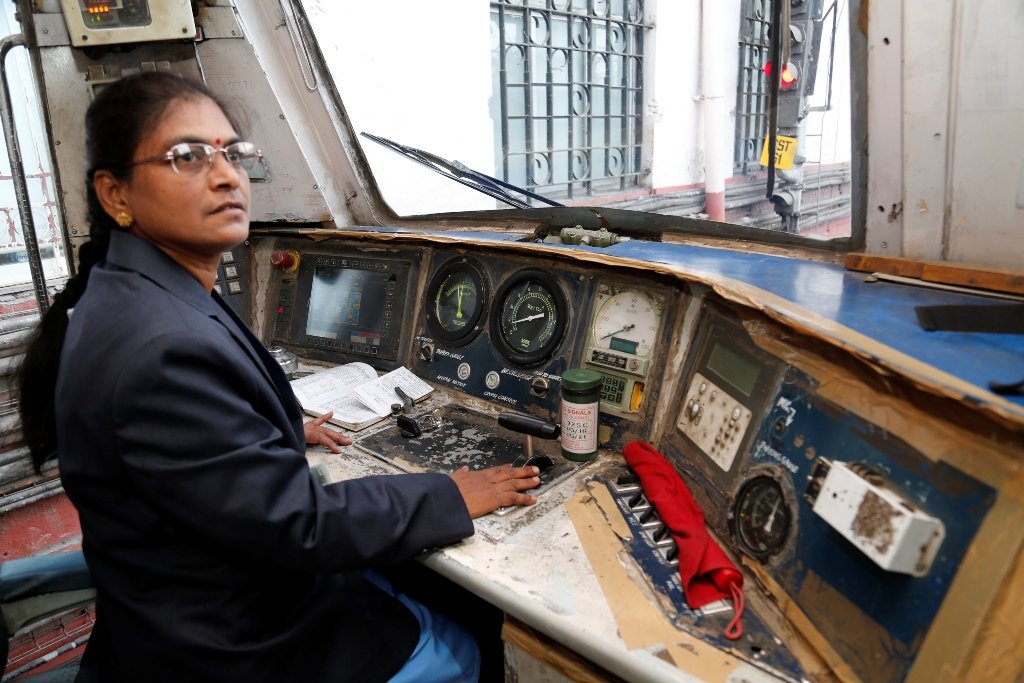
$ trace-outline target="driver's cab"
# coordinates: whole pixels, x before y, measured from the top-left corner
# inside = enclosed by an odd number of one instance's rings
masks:
[[[0,240],[0,342],[8,400],[0,468],[0,531],[4,561],[75,548],[82,538],[54,464],[36,474],[19,439],[15,374],[23,344],[48,300],[74,270],[76,249],[87,239],[81,122],[93,94],[125,74],[163,69],[198,78],[246,110],[263,160],[248,170],[253,196],[250,239],[223,254],[216,289],[293,376],[298,393],[330,369],[362,363],[375,375],[403,372],[428,389],[382,417],[339,421],[355,442],[344,459],[311,448],[306,457],[320,480],[548,459],[537,506],[481,517],[473,541],[424,554],[422,564],[505,611],[506,680],[809,680],[1017,680],[1024,661],[1015,631],[1024,531],[1019,459],[1024,450],[1023,247],[1015,231],[1024,210],[1020,11],[1011,0],[936,6],[817,1],[505,0],[445,3],[335,3],[322,0],[158,2],[143,0],[17,0],[4,6],[9,36],[0,46],[10,181],[0,178],[9,241]],[[696,607],[679,572],[689,556],[628,455],[643,443],[690,494],[710,540],[735,567],[746,605],[724,584],[722,599]],[[80,608],[23,628],[33,652],[6,665],[17,681],[53,652],[80,652],[95,612]],[[587,406],[586,422],[572,423],[565,405]]]

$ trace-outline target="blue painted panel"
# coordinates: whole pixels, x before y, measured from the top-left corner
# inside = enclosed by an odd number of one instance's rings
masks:
[[[602,250],[606,253],[732,278],[771,292],[945,372],[986,390],[989,381],[1010,382],[1024,379],[1024,335],[945,332],[927,332],[918,325],[914,310],[915,306],[994,303],[990,298],[887,282],[867,282],[868,274],[848,271],[839,266],[790,258],[684,245],[631,241]],[[1006,397],[1024,408],[1024,396]]]
[[[437,351],[429,362],[416,355],[411,369],[419,376],[513,411],[546,410],[550,419],[557,421],[560,397],[560,378],[562,373],[571,366],[573,346],[580,315],[573,315],[571,304],[565,313],[570,319],[564,337],[549,359],[537,365],[526,368],[516,368],[498,355],[490,336],[489,320],[497,313],[496,292],[502,282],[520,270],[537,265],[521,258],[512,258],[503,262],[496,259],[478,259],[478,264],[486,280],[490,298],[487,309],[478,324],[479,332],[471,341],[459,346],[447,345],[436,339]],[[549,271],[564,290],[568,302],[578,301],[586,297],[579,280],[568,273]],[[530,394],[530,381],[536,373],[550,376],[551,389],[545,397],[538,397]],[[411,327],[417,331],[416,343],[431,336],[424,318]],[[456,252],[437,251],[434,257],[435,268],[460,255]],[[498,372],[499,384],[495,388],[486,385],[487,371]],[[465,379],[458,378],[458,367],[465,363],[472,369]]]
[[[786,373],[772,410],[762,424],[751,451],[754,463],[778,465],[781,460],[790,473],[796,494],[797,532],[789,554],[772,562],[769,570],[834,647],[865,680],[901,680],[909,670],[961,562],[980,525],[995,500],[996,491],[946,464],[929,460],[901,440],[814,394],[811,378],[790,367]],[[942,520],[947,534],[928,574],[919,578],[883,570],[813,512],[811,503],[803,495],[817,457],[869,466],[883,475],[887,485],[925,512]],[[815,589],[802,593],[809,578],[816,577],[860,611],[845,613],[841,602],[817,603],[806,595],[821,596]],[[789,425],[785,425],[789,412],[779,405],[789,405],[796,410]],[[878,625],[878,629],[865,628],[864,617]],[[885,660],[871,660],[881,647]]]
[[[651,586],[671,603],[672,609],[665,613],[677,627],[737,656],[741,659],[778,675],[789,676],[793,681],[808,680],[807,674],[790,650],[780,645],[775,635],[748,604],[741,621],[744,634],[739,641],[729,641],[722,633],[734,614],[732,610],[706,615],[691,609],[687,603],[677,561],[666,561],[663,548],[654,542],[651,536],[651,527],[661,524],[657,515],[645,524],[640,523],[635,511],[630,508],[628,502],[640,486],[622,488],[602,474],[592,478],[605,485],[631,532],[632,538],[624,542],[630,554],[644,572]],[[746,591],[757,590],[748,584]]]

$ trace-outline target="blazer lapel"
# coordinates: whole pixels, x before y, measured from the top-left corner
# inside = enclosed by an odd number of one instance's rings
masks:
[[[298,413],[296,400],[286,377],[280,367],[263,345],[229,307],[220,295],[214,292],[211,296],[221,310],[210,313],[212,317],[225,327],[249,356],[265,378],[281,399],[291,417]]]

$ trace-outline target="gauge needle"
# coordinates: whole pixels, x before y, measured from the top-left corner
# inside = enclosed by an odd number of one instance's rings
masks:
[[[628,331],[634,328],[636,324],[627,324],[622,328],[608,334],[604,335],[601,339],[605,339],[621,332]]]
[[[536,314],[517,320],[513,320],[511,324],[516,324],[544,317],[546,313],[543,312]]]
[[[461,308],[461,304],[463,293],[463,286],[459,285],[457,288],[457,296],[458,294],[457,302],[457,306],[456,319],[462,319],[463,315]]]
[[[781,499],[777,499],[772,509],[768,519],[764,528],[764,532],[770,533],[772,529],[777,512],[781,501]]]

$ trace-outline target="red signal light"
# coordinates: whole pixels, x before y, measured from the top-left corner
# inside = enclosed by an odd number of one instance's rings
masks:
[[[799,76],[797,67],[791,62],[787,62],[782,71],[780,79],[780,89],[784,90],[788,90],[794,87],[797,83]],[[772,63],[769,61],[764,65],[763,70],[766,76],[771,78],[772,74]]]

